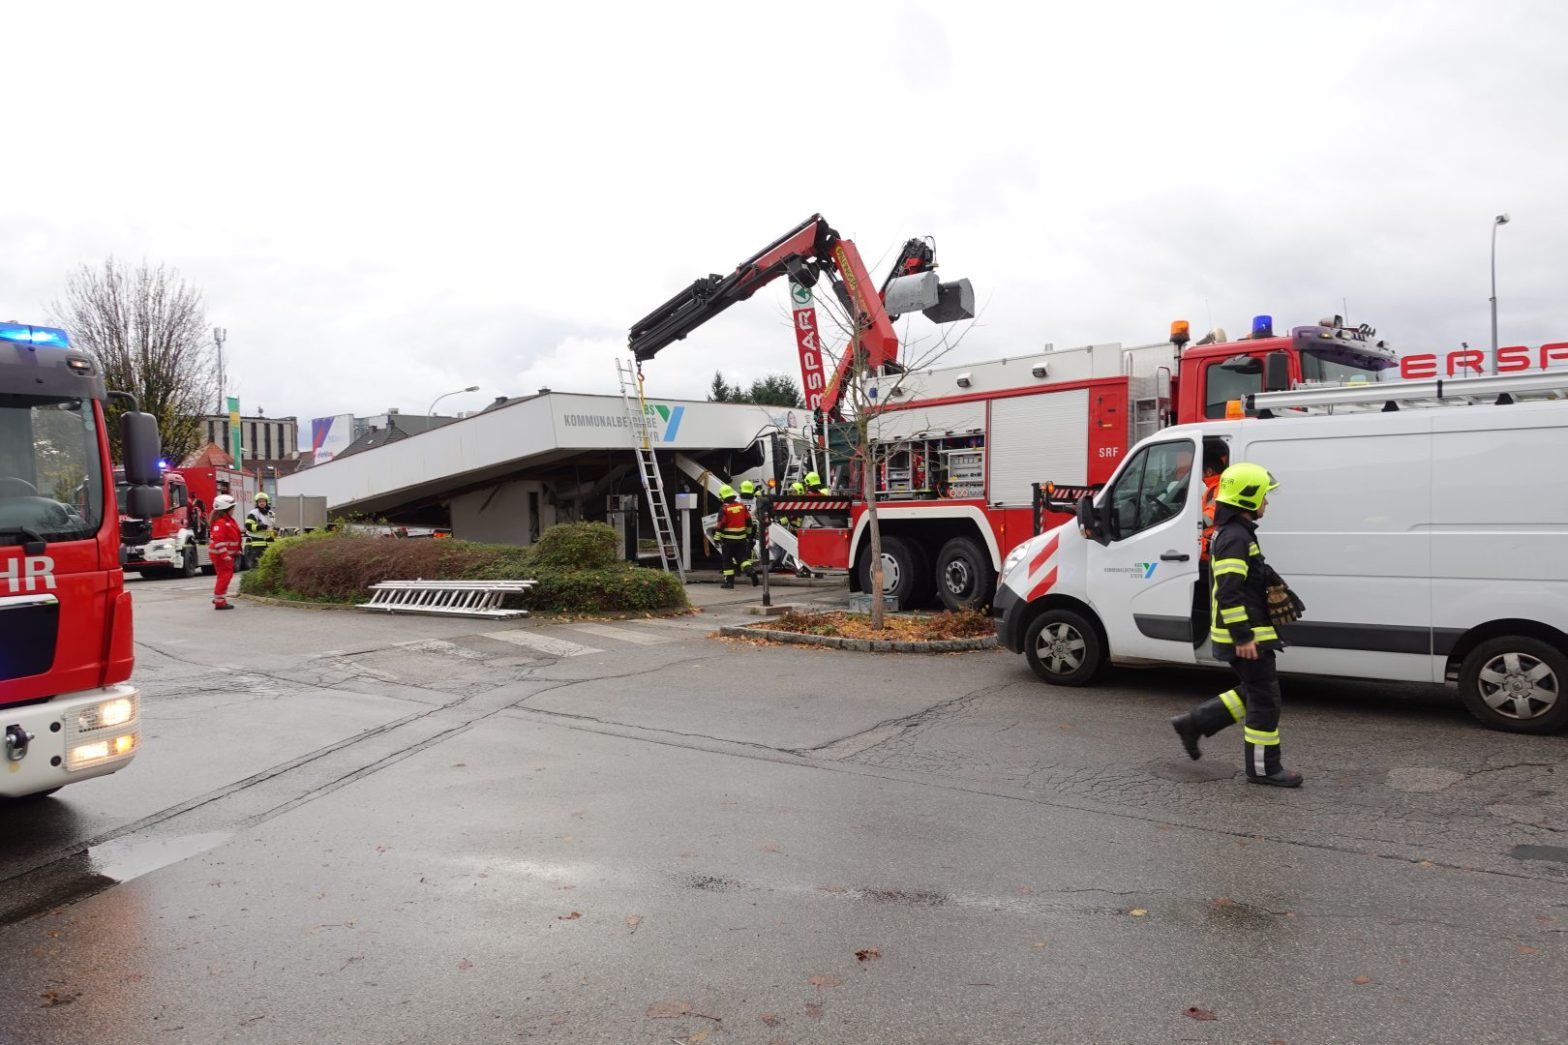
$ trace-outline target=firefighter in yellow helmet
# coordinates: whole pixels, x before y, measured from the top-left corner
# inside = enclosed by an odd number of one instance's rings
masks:
[[[1266,512],[1268,494],[1279,485],[1263,466],[1241,461],[1224,469],[1215,494],[1215,527],[1210,546],[1212,580],[1210,637],[1216,658],[1227,661],[1238,676],[1240,685],[1170,720],[1190,758],[1201,758],[1199,740],[1243,720],[1245,769],[1248,782],[1289,788],[1300,787],[1303,776],[1282,767],[1279,727],[1281,695],[1275,660],[1277,651],[1283,648],[1274,623],[1293,619],[1303,607],[1264,560],[1257,536],[1257,524]],[[1294,606],[1289,612],[1275,609],[1270,602],[1277,586]]]
[[[735,575],[749,556],[747,551],[752,541],[752,524],[750,512],[739,499],[735,489],[726,484],[720,487],[719,494],[722,501],[715,537],[722,557],[723,588],[732,590],[735,586]]]

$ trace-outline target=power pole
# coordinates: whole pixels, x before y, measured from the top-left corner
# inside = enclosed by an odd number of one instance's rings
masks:
[[[213,336],[217,349],[218,381],[218,398],[217,413],[227,416],[227,407],[225,395],[226,386],[224,364],[223,349],[227,334],[226,328],[213,327]]]

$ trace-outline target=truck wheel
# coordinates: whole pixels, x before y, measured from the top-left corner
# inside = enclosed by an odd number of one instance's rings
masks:
[[[927,597],[926,583],[929,579],[929,565],[923,549],[918,545],[895,536],[882,536],[883,594],[896,597],[901,610],[918,605]],[[870,541],[863,542],[857,567],[862,591],[871,592],[871,562]]]
[[[938,555],[935,573],[936,592],[944,607],[950,611],[979,610],[988,605],[994,592],[995,578],[989,557],[974,539],[967,537],[957,537],[945,542]]]
[[[1065,686],[1083,686],[1093,681],[1105,667],[1105,652],[1097,630],[1077,612],[1065,609],[1051,609],[1036,618],[1025,633],[1024,652],[1031,669],[1045,682]]]
[[[1465,658],[1459,676],[1459,694],[1471,714],[1490,728],[1519,733],[1542,734],[1554,732],[1568,725],[1568,659],[1561,650],[1541,640],[1523,636],[1506,636],[1482,642]]]
[[[196,576],[198,569],[197,555],[195,547],[188,544],[182,551],[181,563],[177,570],[180,577],[189,578]]]

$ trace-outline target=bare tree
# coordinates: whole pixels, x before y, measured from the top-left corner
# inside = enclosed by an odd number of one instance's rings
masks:
[[[861,495],[865,501],[870,548],[869,593],[871,597],[870,625],[874,631],[884,628],[882,538],[878,512],[877,471],[879,460],[877,431],[881,407],[886,405],[891,390],[902,382],[902,376],[887,382],[869,367],[863,338],[871,322],[855,294],[848,294],[848,306],[826,294],[816,298],[845,340],[841,352],[823,352],[836,367],[840,359],[849,358],[850,364],[842,373],[843,386],[839,391],[839,402],[850,407],[848,422],[852,438],[848,456],[853,471],[859,470]],[[939,328],[936,339],[911,339],[906,325],[900,341],[905,372],[924,370],[956,348],[979,319],[967,323],[957,338],[949,338],[945,328]]]
[[[157,416],[165,457],[177,463],[202,448],[202,418],[219,394],[215,354],[200,290],[166,265],[130,268],[109,257],[99,269],[84,265],[68,277],[65,298],[51,306],[56,322],[68,330],[73,344],[94,356],[109,387],[136,395],[142,410]],[[117,459],[120,455],[119,427],[113,420],[123,407],[112,403],[109,429]]]

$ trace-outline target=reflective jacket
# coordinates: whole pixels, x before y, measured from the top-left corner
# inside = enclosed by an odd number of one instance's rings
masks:
[[[1217,658],[1228,659],[1236,645],[1255,640],[1263,650],[1284,648],[1267,612],[1267,588],[1277,577],[1264,560],[1256,535],[1256,522],[1247,514],[1229,505],[1217,505],[1216,524],[1211,543],[1211,637]]]
[[[274,516],[269,512],[263,512],[259,507],[253,509],[246,515],[245,526],[246,531],[254,535],[269,534],[274,528]]]
[[[213,559],[230,559],[240,554],[242,543],[242,536],[238,525],[230,514],[213,516],[210,523],[209,553]]]
[[[1205,488],[1202,500],[1202,514],[1204,525],[1200,541],[1200,560],[1209,559],[1209,549],[1215,527],[1216,494],[1220,478],[1219,473],[1203,477]]]
[[[734,540],[746,539],[750,536],[751,522],[750,513],[744,504],[737,501],[728,501],[723,504],[715,535],[721,539]]]

